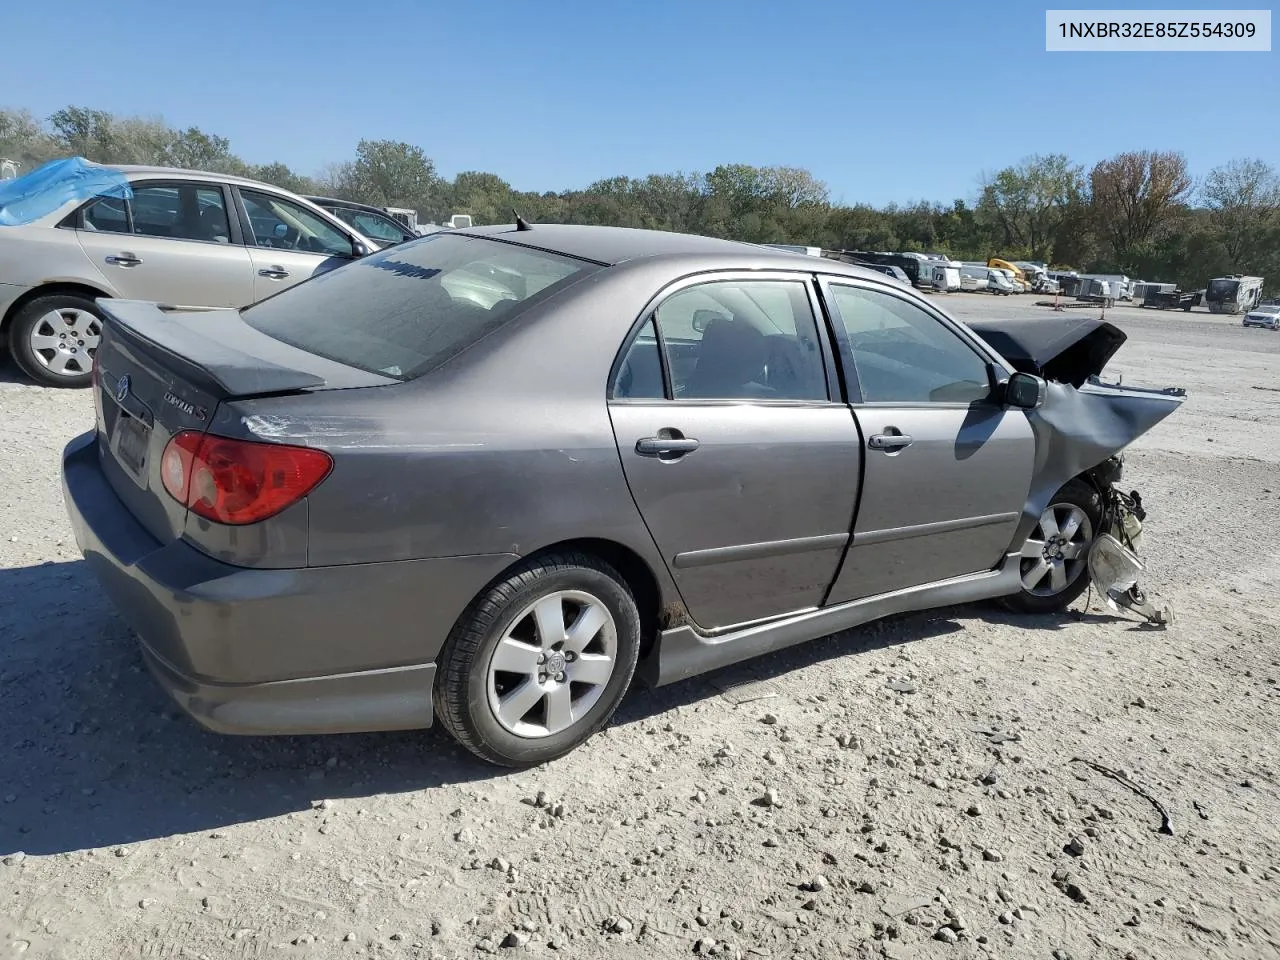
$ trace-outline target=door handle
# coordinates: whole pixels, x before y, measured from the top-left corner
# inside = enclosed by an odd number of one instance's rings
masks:
[[[125,267],[131,267],[142,264],[142,259],[136,257],[130,253],[122,252],[120,255],[108,256],[104,260],[109,264]]]
[[[259,269],[258,275],[272,279],[283,279],[288,277],[290,273],[279,266],[273,266],[269,268]]]
[[[638,439],[635,445],[636,452],[641,455],[662,457],[673,454],[682,455],[697,449],[699,445],[699,440],[692,438],[671,436],[671,437],[658,436]]]
[[[883,450],[887,452],[896,452],[910,445],[913,441],[913,437],[903,434],[875,434],[868,439],[868,446],[873,449]]]

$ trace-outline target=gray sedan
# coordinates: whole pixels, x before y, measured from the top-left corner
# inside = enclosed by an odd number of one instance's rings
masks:
[[[466,747],[496,764],[531,766],[567,753],[607,722],[634,677],[659,685],[899,612],[996,597],[1024,613],[1061,612],[1089,583],[1091,545],[1113,532],[1133,545],[1141,503],[1118,491],[1119,450],[1179,406],[1181,393],[1106,385],[1095,376],[1125,338],[1109,323],[1044,319],[974,332],[884,275],[837,262],[694,236],[611,228],[519,224],[440,233],[375,253],[243,310],[185,312],[138,301],[101,300],[106,322],[95,368],[97,424],[65,449],[64,497],[84,556],[139,637],[144,658],[164,688],[205,727],[231,733],[316,733],[429,727],[434,716]]]

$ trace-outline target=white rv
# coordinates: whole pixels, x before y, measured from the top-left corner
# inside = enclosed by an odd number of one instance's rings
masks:
[[[1239,275],[1232,275],[1209,280],[1203,299],[1211,313],[1226,314],[1239,314],[1248,312],[1261,301],[1264,278]]]

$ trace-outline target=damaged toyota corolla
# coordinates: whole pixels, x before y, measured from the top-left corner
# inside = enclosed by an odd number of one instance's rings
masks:
[[[568,753],[607,722],[635,676],[657,686],[899,612],[994,598],[1025,614],[1061,612],[1094,581],[1107,600],[1163,621],[1136,585],[1142,500],[1118,487],[1121,450],[1180,406],[1183,392],[1104,384],[1098,376],[1125,336],[1110,323],[1051,319],[965,327],[924,297],[867,269],[748,245],[671,233],[519,222],[515,225],[444,232],[376,253],[242,310],[189,311],[139,301],[99,300],[107,319],[94,370],[97,424],[64,451],[64,493],[82,553],[140,640],[144,659],[169,694],[204,727],[233,734],[321,733],[424,728],[435,718],[465,747],[493,763],[528,767]]]

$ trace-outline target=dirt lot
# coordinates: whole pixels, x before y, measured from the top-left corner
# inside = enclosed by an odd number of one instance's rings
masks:
[[[1111,368],[1128,382],[1187,387],[1189,402],[1132,450],[1127,477],[1145,494],[1150,592],[1176,606],[1177,623],[1161,632],[1094,606],[1084,615],[1032,621],[971,606],[900,618],[658,691],[634,690],[608,732],[552,767],[512,776],[470,761],[437,732],[305,739],[233,739],[204,733],[178,714],[143,670],[132,639],[80,562],[60,501],[58,450],[92,420],[89,394],[35,389],[7,368],[0,385],[0,957],[319,957],[612,956],[1151,958],[1280,956],[1280,544],[1280,334],[1240,328],[1239,319],[1125,309],[1107,312],[1132,337]],[[956,294],[940,299],[959,315],[1050,313],[1025,298]],[[1075,758],[1120,770],[1169,811],[1173,835],[1163,834],[1154,804]]]

